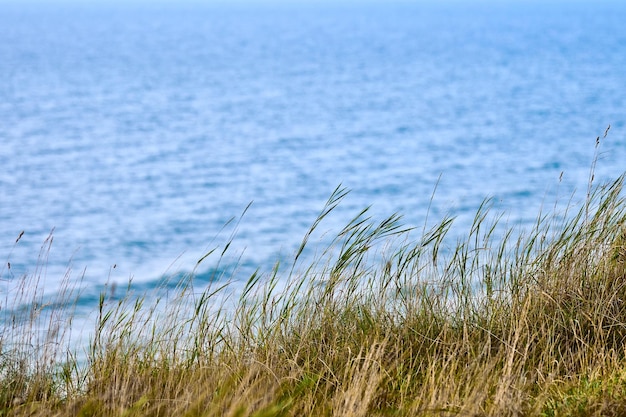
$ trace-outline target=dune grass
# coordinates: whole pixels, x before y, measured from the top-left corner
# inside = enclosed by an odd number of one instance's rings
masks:
[[[499,217],[490,214],[488,200],[481,206],[463,239],[450,234],[455,220],[446,217],[430,229],[410,230],[397,214],[376,223],[365,209],[343,228],[328,248],[306,265],[303,254],[314,231],[348,193],[340,187],[333,193],[295,255],[292,267],[254,275],[236,292],[229,280],[217,280],[201,291],[194,289],[192,276],[182,282],[175,298],[127,297],[118,300],[105,293],[100,296],[95,326],[84,364],[67,348],[71,323],[61,319],[76,297],[71,279],[54,306],[42,307],[35,277],[24,277],[23,292],[6,298],[28,301],[21,323],[4,318],[0,330],[0,416],[278,416],[626,416],[626,204],[622,196],[624,176],[608,184],[594,185],[592,169],[586,201],[564,213],[539,214],[534,228],[520,232],[499,223]]]

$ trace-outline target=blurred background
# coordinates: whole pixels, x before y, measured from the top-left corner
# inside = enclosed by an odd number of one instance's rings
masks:
[[[117,2],[5,1],[0,6],[0,289],[25,275],[40,274],[47,288],[54,292],[68,272],[96,294],[106,282],[156,283],[165,273],[190,273],[201,256],[231,239],[233,278],[245,280],[256,267],[268,272],[277,260],[289,260],[332,191],[341,184],[352,192],[320,228],[331,237],[359,211],[369,205],[375,219],[401,212],[407,225],[421,228],[425,221],[434,223],[447,214],[458,217],[459,228],[468,224],[485,197],[492,197],[495,211],[504,210],[507,225],[531,226],[540,212],[558,201],[583,200],[597,139],[611,125],[608,137],[601,140],[595,182],[614,180],[626,169],[626,4],[618,2],[498,2],[391,2],[387,1],[349,2]],[[209,258],[195,271],[207,280],[218,266]]]

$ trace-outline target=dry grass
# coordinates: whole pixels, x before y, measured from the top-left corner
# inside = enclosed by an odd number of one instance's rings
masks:
[[[24,323],[11,322],[6,314],[0,332],[0,415],[155,416],[560,416],[626,415],[626,205],[622,197],[624,176],[609,184],[594,186],[592,176],[586,202],[575,213],[540,215],[534,228],[522,234],[502,227],[490,213],[488,200],[479,210],[465,239],[455,240],[448,236],[454,220],[446,218],[415,240],[396,215],[375,223],[365,209],[338,234],[336,240],[308,267],[300,259],[312,232],[346,195],[346,190],[336,189],[297,253],[290,273],[253,274],[235,302],[230,285],[216,282],[197,295],[188,280],[173,301],[151,297],[111,300],[106,293],[100,298],[97,322],[85,365],[81,367],[67,348],[68,324],[61,326],[53,308],[39,308],[37,282],[26,281],[15,305],[29,304]],[[75,295],[67,291],[55,305],[65,307]],[[35,330],[46,327],[42,337]]]

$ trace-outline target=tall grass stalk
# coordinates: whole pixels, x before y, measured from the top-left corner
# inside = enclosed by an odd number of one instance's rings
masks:
[[[586,201],[577,209],[538,215],[536,225],[523,233],[502,226],[500,216],[491,214],[489,199],[480,207],[463,239],[450,234],[455,219],[447,217],[415,238],[416,230],[404,226],[398,214],[376,222],[366,209],[357,214],[318,257],[306,265],[303,254],[314,231],[348,194],[344,188],[336,188],[304,239],[285,275],[279,265],[268,273],[254,272],[237,293],[229,280],[216,280],[200,292],[193,285],[193,276],[186,277],[173,298],[156,296],[115,298],[105,293],[100,296],[95,326],[85,363],[80,365],[65,338],[72,324],[61,320],[56,309],[75,300],[69,276],[61,301],[43,308],[37,274],[27,277],[2,304],[2,311],[11,310],[6,300],[17,298],[12,311],[26,304],[19,325],[4,312],[0,338],[0,415],[161,416],[436,416],[455,415],[496,416],[622,415],[626,414],[626,204],[622,196],[624,176],[604,185],[595,185],[592,171]],[[42,327],[41,317],[47,317],[43,338],[34,337]],[[214,251],[202,262],[226,252]]]

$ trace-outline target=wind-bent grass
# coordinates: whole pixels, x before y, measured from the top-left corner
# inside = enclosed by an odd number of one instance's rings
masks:
[[[32,337],[42,318],[36,283],[24,283],[33,300],[25,323],[15,324],[4,316],[0,336],[0,415],[159,416],[409,416],[626,415],[626,203],[622,197],[624,176],[610,184],[590,187],[585,203],[573,214],[539,215],[535,227],[522,234],[501,227],[489,213],[489,201],[480,207],[465,238],[455,241],[448,235],[454,220],[448,217],[416,239],[396,215],[375,223],[364,209],[339,233],[328,249],[307,266],[300,257],[313,231],[346,195],[344,188],[335,190],[297,252],[287,276],[280,275],[278,266],[268,274],[254,273],[237,295],[226,281],[216,281],[197,295],[189,279],[182,284],[175,299],[128,297],[117,301],[101,294],[96,325],[84,367],[78,364],[61,336],[70,329],[51,319],[43,338]]]

